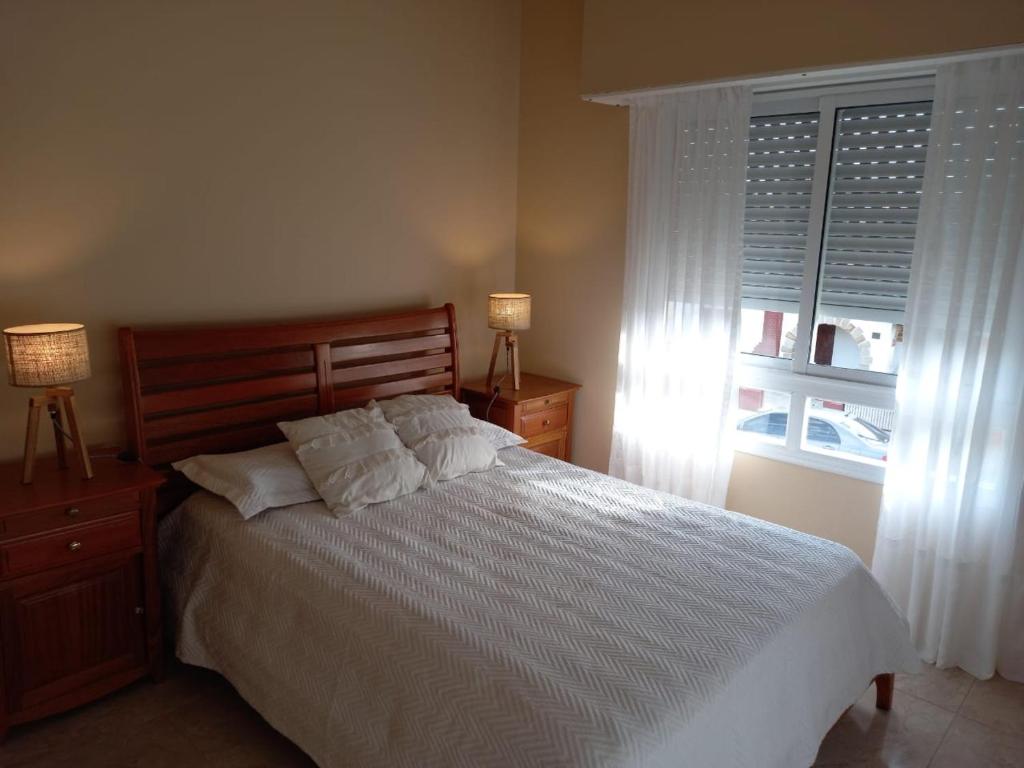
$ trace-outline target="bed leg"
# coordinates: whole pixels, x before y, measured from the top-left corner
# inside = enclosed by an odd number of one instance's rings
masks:
[[[894,673],[879,674],[873,679],[876,687],[876,708],[885,711],[891,710],[894,691]]]

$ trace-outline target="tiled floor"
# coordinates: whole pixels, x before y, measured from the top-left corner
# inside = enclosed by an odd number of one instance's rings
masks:
[[[13,729],[0,751],[0,765],[4,768],[118,768],[123,767],[154,768],[208,766],[219,768],[309,768],[314,764],[293,745],[270,728],[218,675],[175,664],[161,685],[142,682],[77,711]],[[929,670],[919,677],[898,676],[894,708],[889,714],[875,710],[873,688],[839,721],[823,742],[816,766],[975,768],[1024,768],[1024,686],[997,678],[979,682],[959,670]]]
[[[982,682],[957,669],[938,670],[927,666],[924,673],[916,676],[897,675],[894,707],[888,714],[874,709],[874,688],[870,689],[830,732],[821,747],[815,766],[850,767],[883,766],[949,768],[1024,768],[1024,684],[1012,683],[997,677]]]

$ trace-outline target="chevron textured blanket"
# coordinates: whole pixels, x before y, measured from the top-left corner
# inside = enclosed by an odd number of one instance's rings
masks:
[[[876,673],[915,669],[917,661],[902,620],[855,554],[835,543],[637,486],[517,448],[501,451],[506,466],[466,477],[337,519],[319,502],[274,510],[245,522],[225,501],[204,492],[194,495],[161,524],[162,568],[177,621],[177,653],[183,661],[220,671],[261,714],[323,766],[807,766],[831,723],[860,695]]]

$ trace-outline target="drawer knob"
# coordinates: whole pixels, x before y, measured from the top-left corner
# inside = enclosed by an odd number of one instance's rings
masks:
[[[550,399],[545,399],[544,402],[545,406],[546,405],[550,404]]]
[[[78,551],[82,546],[82,542],[76,540],[72,541],[68,544],[68,549],[73,552]]]
[[[549,426],[551,422],[550,419],[545,419],[542,421],[542,425],[545,426]]]
[[[74,518],[78,516],[80,511],[77,507],[71,507],[66,510],[66,515],[69,517]]]
[[[141,615],[145,612],[142,606],[135,606],[134,611],[135,615]]]

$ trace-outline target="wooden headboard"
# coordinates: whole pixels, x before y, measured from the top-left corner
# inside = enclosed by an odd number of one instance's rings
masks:
[[[239,451],[283,440],[276,423],[361,406],[371,400],[409,393],[449,393],[459,398],[459,359],[454,305],[380,316],[309,322],[173,328],[120,328],[119,337],[129,455],[151,465],[161,465],[197,454]]]

